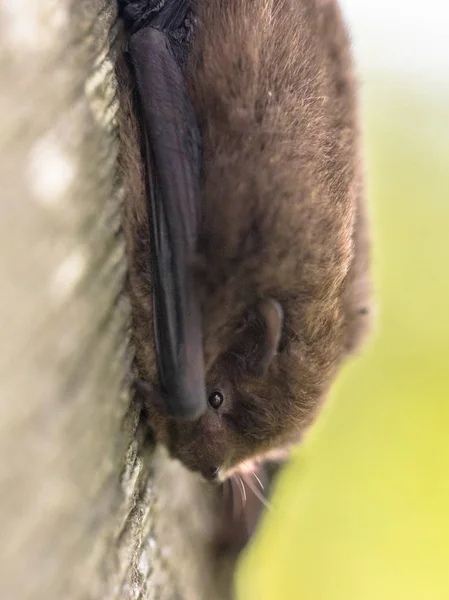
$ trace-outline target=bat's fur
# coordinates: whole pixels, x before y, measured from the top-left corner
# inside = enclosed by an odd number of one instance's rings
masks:
[[[194,265],[202,303],[208,390],[221,389],[226,399],[220,410],[210,409],[197,423],[181,424],[149,411],[158,438],[190,468],[206,473],[220,466],[225,473],[244,461],[295,442],[304,429],[311,422],[345,356],[358,347],[370,318],[369,244],[360,156],[355,83],[347,33],[335,0],[198,0],[195,5],[198,21],[185,78],[203,138],[203,161],[200,238]],[[130,260],[129,287],[132,303],[137,367],[142,378],[157,383],[152,322],[150,256],[142,161],[129,72],[122,63],[118,68],[121,99],[121,164],[127,193],[125,227]],[[237,366],[232,349],[235,329],[247,309],[266,296],[276,299],[284,310],[284,324],[279,351],[263,378],[254,378]]]

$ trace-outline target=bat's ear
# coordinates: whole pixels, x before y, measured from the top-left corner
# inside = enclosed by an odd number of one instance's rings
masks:
[[[280,303],[270,297],[258,302],[256,306],[248,312],[242,325],[237,333],[236,340],[231,349],[232,354],[237,357],[249,375],[256,377],[260,377],[264,375],[277,352],[281,337],[283,324],[283,312]]]

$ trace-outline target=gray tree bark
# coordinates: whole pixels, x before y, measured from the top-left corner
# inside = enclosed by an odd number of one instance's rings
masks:
[[[207,545],[212,520],[211,499],[182,468],[155,453],[129,394],[129,372],[132,356],[129,344],[130,308],[123,291],[126,263],[121,224],[122,191],[117,176],[116,104],[112,48],[116,31],[113,0],[0,0],[0,453],[0,597],[8,600],[89,599],[207,599],[222,597],[215,588]]]

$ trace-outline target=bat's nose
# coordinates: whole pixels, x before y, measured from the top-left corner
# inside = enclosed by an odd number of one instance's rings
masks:
[[[219,467],[215,466],[210,466],[212,467],[206,467],[201,470],[201,474],[206,480],[211,481],[217,480],[219,475]]]

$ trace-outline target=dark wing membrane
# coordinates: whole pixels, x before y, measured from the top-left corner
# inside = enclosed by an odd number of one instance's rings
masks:
[[[186,18],[190,10],[190,0],[118,0],[118,7],[120,16],[124,19],[127,28],[133,33],[147,26],[151,26],[163,31],[174,31],[184,26]]]
[[[166,34],[152,27],[145,27],[130,37],[129,50],[134,68],[140,102],[142,126],[146,153],[146,164],[149,206],[149,220],[153,257],[153,272],[156,346],[161,383],[167,398],[167,410],[170,415],[181,418],[196,418],[206,409],[206,398],[200,305],[196,296],[190,265],[196,242],[199,217],[199,196],[200,140],[195,116],[187,95],[181,69],[176,61]]]

